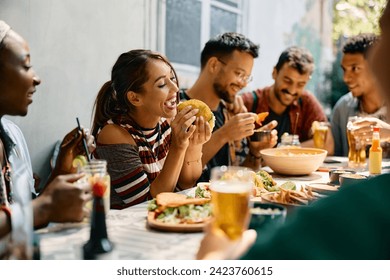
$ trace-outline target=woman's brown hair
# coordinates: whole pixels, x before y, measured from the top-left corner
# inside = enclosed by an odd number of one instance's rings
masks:
[[[150,60],[162,60],[171,68],[176,78],[177,78],[176,72],[168,60],[160,54],[149,50],[137,49],[121,54],[118,58],[112,69],[111,76],[111,80],[105,83],[100,90],[94,104],[94,114],[92,126],[92,133],[96,138],[98,132],[105,124],[108,120],[123,114],[127,114],[133,110],[134,110],[134,106],[127,100],[127,92],[132,91],[139,93],[143,93],[143,85],[149,80],[149,74],[147,70],[147,65]]]

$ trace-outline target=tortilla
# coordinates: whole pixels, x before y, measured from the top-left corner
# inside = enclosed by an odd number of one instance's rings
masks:
[[[187,196],[183,194],[173,193],[168,192],[164,192],[159,194],[156,196],[156,202],[159,207],[164,207],[162,208],[171,207],[179,207],[179,206],[192,204],[197,205],[202,205],[210,202],[210,199],[200,198],[187,198]]]
[[[257,116],[256,123],[260,125],[261,126],[263,121],[264,121],[269,114],[269,112],[264,112],[257,114]]]
[[[183,109],[188,106],[192,106],[192,108],[196,108],[200,111],[195,115],[198,117],[203,116],[204,119],[209,123],[211,130],[213,130],[215,123],[215,117],[208,105],[202,101],[197,99],[191,99],[182,102],[178,104],[177,109],[179,113],[182,109]]]

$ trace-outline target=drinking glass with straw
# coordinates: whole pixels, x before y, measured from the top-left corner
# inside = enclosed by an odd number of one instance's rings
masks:
[[[86,154],[86,159],[87,157],[88,162],[90,162],[90,157],[87,144],[85,137],[85,135],[82,129],[80,124],[79,119],[77,116],[76,119],[78,127],[79,132],[81,132],[83,136],[82,139],[83,146]]]
[[[86,140],[78,118],[76,118],[79,130],[83,135],[82,141],[88,162],[84,165],[82,165],[78,171],[86,175],[78,181],[82,182],[86,182],[90,183],[92,189],[99,188],[104,189],[104,194],[102,195],[104,203],[105,210],[106,214],[110,208],[110,182],[111,180],[109,175],[107,172],[107,163],[105,160],[91,159],[88,149]],[[92,201],[87,203],[86,207],[92,210]]]

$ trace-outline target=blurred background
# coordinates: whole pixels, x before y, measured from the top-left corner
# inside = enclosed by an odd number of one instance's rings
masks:
[[[340,64],[342,44],[348,36],[369,32],[378,32],[378,19],[385,4],[385,0],[164,0],[68,0],[64,1],[46,0],[0,0],[0,19],[4,20],[29,42],[33,67],[42,80],[35,95],[27,117],[12,117],[24,133],[29,147],[34,171],[45,181],[50,171],[49,160],[56,142],[77,125],[76,120],[78,116],[84,127],[90,127],[93,103],[99,89],[110,77],[111,68],[119,55],[131,49],[142,48],[158,51],[166,55],[177,70],[181,87],[190,87],[199,73],[200,52],[209,38],[223,32],[234,31],[242,33],[260,46],[260,56],[256,59],[252,74],[254,79],[245,90],[250,90],[272,84],[272,70],[281,52],[288,46],[297,45],[305,47],[311,51],[315,59],[316,69],[307,87],[320,100],[330,118],[333,106],[340,96],[349,92],[343,82]]]

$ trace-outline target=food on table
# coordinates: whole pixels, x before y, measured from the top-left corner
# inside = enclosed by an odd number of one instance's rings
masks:
[[[107,188],[107,186],[103,180],[97,180],[99,181],[95,181],[95,182],[92,186],[92,191],[94,196],[102,198],[104,195]]]
[[[313,201],[321,196],[317,193],[312,191],[311,187],[309,186],[302,186],[300,191],[296,190],[286,189],[281,188],[278,192],[271,193],[266,195],[264,198],[272,202],[286,204],[306,205]]]
[[[276,208],[263,208],[257,207],[255,208],[251,208],[250,211],[251,214],[264,215],[277,215],[282,214],[282,211],[280,209]]]
[[[269,114],[269,112],[264,112],[257,114],[257,116],[256,123],[261,126],[262,124],[262,123]]]
[[[198,183],[195,190],[195,198],[211,198],[211,193],[209,187],[210,187],[210,183]]]
[[[72,167],[77,168],[78,170],[82,167],[86,165],[88,162],[86,157],[82,155],[78,155],[73,159],[72,163]]]
[[[269,173],[264,170],[261,170],[255,173],[256,177],[257,180],[255,182],[257,186],[263,186],[263,187],[268,189],[271,188],[277,184]]]
[[[277,184],[269,173],[264,170],[261,170],[255,173],[254,174],[254,188],[253,195],[257,197],[261,196],[262,193],[274,192],[280,190],[280,188],[287,189],[295,190],[296,189],[296,185],[293,181],[288,181],[280,185]]]
[[[195,198],[189,197],[183,194],[173,193],[167,192],[158,194],[155,199],[149,201],[148,206],[148,210],[154,212],[156,221],[159,221],[163,223],[176,224],[189,224],[202,223],[208,221],[210,218],[212,213],[211,210],[210,199],[202,198]]]
[[[360,179],[367,179],[367,177],[365,175],[352,173],[345,173],[339,176],[342,177],[347,178]]]
[[[263,170],[257,171],[259,172],[254,173],[254,182],[255,188],[254,188],[256,192],[255,196],[260,196],[260,193],[265,192],[269,192],[278,190],[278,188],[277,184],[269,173]]]
[[[363,180],[367,179],[367,176],[361,174],[347,173],[343,173],[345,174],[341,174],[339,178],[340,183],[340,187],[344,187],[347,186],[352,185],[361,180]]]
[[[213,130],[215,123],[215,117],[211,110],[206,103],[197,99],[192,99],[181,102],[177,106],[178,113],[179,112],[183,109],[188,106],[190,106],[194,109],[196,108],[200,111],[195,115],[198,117],[203,116],[203,117],[209,124],[211,128],[211,130]]]
[[[317,151],[299,151],[302,149],[296,149],[292,150],[288,149],[278,149],[278,151],[274,154],[277,156],[286,156],[290,157],[299,156],[310,156],[315,155],[320,153]]]
[[[280,185],[280,189],[281,188],[288,190],[288,189],[292,190],[296,190],[296,185],[295,183],[291,181],[288,181]]]

